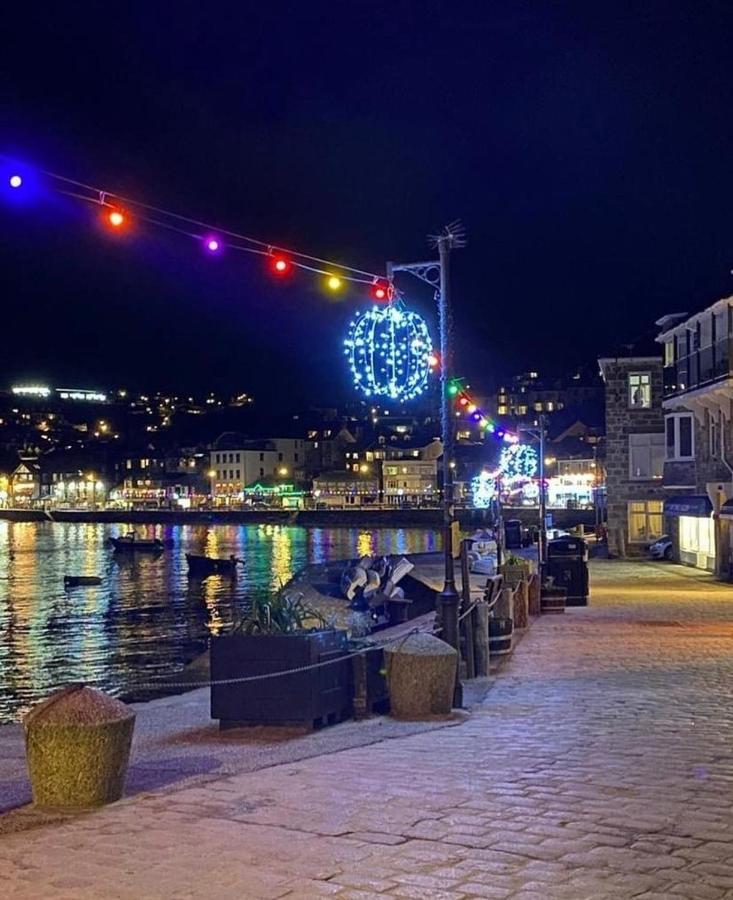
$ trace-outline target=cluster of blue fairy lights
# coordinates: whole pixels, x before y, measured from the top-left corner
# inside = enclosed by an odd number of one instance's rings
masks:
[[[394,400],[407,401],[419,395],[426,389],[432,354],[432,343],[426,322],[419,314],[406,309],[401,299],[384,306],[375,306],[351,320],[348,337],[343,341],[355,388],[368,396],[384,396]]]

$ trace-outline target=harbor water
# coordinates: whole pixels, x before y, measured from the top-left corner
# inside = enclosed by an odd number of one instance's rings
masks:
[[[254,593],[280,587],[305,565],[375,553],[396,554],[434,551],[440,548],[440,537],[433,529],[409,528],[362,530],[355,528],[310,528],[288,525],[218,525],[136,526],[138,537],[158,537],[167,543],[163,554],[114,554],[108,538],[127,532],[124,525],[0,521],[0,723],[14,721],[25,708],[57,687],[80,681],[123,696],[140,683],[171,679],[206,648],[209,636],[229,627],[244,610]],[[202,579],[189,579],[185,552],[222,557],[234,555],[247,561],[237,580],[215,575]],[[102,584],[65,589],[64,577],[68,575],[100,576]]]

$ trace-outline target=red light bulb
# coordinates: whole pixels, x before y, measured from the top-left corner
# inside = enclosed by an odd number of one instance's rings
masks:
[[[272,265],[274,272],[279,275],[283,275],[288,273],[291,267],[291,262],[284,257],[279,256],[274,258]]]
[[[108,221],[111,226],[115,228],[119,228],[123,226],[126,220],[124,215],[121,210],[116,209],[112,209],[108,215]]]

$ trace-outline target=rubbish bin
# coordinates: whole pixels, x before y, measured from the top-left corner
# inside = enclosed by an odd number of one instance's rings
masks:
[[[508,520],[504,523],[505,535],[505,545],[506,549],[520,549],[522,546],[522,525],[520,520],[516,519]]]
[[[589,585],[588,568],[588,551],[586,542],[579,538],[568,536],[555,539],[548,542],[547,551],[547,575],[553,578],[554,586],[567,589],[566,606],[585,606],[588,602]]]

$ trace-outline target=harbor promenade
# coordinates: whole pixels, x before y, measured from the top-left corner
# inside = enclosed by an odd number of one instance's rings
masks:
[[[48,898],[167,898],[309,898],[320,897],[493,898],[519,900],[602,898],[695,898],[715,900],[733,896],[733,827],[730,686],[733,669],[733,591],[704,575],[678,566],[600,561],[592,563],[592,606],[535,622],[481,705],[461,724],[319,755],[247,772],[216,773],[143,791],[105,810],[0,836],[3,896],[17,900]]]

